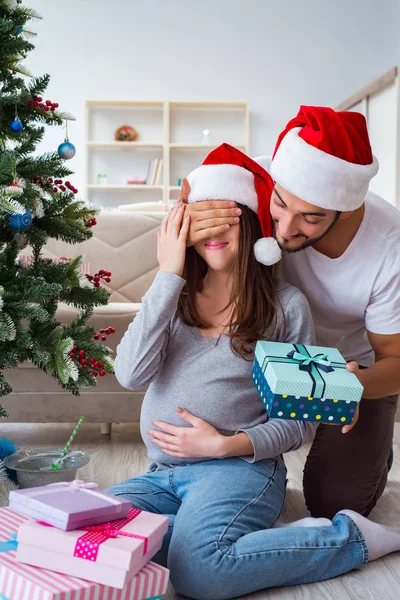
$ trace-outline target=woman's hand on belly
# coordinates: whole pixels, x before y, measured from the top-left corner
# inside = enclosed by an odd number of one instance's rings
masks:
[[[202,419],[198,418],[182,408],[177,408],[177,415],[191,425],[191,427],[181,426],[183,427],[176,426],[160,421],[154,421],[151,423],[159,430],[147,430],[148,435],[152,436],[150,441],[160,447],[164,453],[170,456],[182,458],[223,458],[225,455],[225,444],[228,438],[220,433],[211,425]]]

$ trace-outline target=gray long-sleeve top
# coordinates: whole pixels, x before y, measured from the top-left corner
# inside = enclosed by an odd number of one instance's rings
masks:
[[[117,348],[115,364],[115,373],[120,385],[134,391],[150,384],[143,401],[140,424],[142,437],[147,447],[149,458],[160,468],[200,460],[170,457],[162,452],[161,448],[151,442],[146,430],[154,428],[151,421],[160,420],[177,426],[191,426],[177,415],[176,408],[180,406],[208,422],[224,435],[232,435],[239,431],[245,432],[251,440],[254,450],[254,456],[245,458],[251,462],[269,458],[278,460],[281,454],[296,449],[313,438],[317,424],[309,422],[268,419],[251,377],[252,363],[237,356],[231,351],[229,338],[225,335],[218,338],[204,338],[198,329],[183,324],[176,316],[178,299],[185,282],[181,277],[167,272],[159,272],[150,288],[144,296],[141,309],[129,327]],[[276,324],[271,339],[284,342],[314,344],[314,332],[310,308],[303,294],[295,288],[282,282],[279,286]]]

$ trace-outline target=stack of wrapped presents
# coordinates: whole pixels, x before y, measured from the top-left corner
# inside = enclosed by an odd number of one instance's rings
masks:
[[[0,600],[160,600],[166,592],[170,571],[151,560],[160,549],[168,527],[168,518],[133,508],[129,501],[99,490],[96,484],[74,481],[11,491],[9,507],[0,508]]]

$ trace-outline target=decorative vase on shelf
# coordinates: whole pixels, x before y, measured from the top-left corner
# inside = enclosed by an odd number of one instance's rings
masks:
[[[210,143],[210,138],[211,130],[207,128],[206,128],[202,130],[202,133],[201,144],[205,145],[209,145],[211,142]]]
[[[106,186],[108,183],[108,179],[107,174],[98,174],[96,180],[97,185]]]
[[[121,142],[121,141],[128,142],[137,141],[138,137],[138,132],[132,127],[127,125],[123,125],[117,129],[114,136],[115,140]]]

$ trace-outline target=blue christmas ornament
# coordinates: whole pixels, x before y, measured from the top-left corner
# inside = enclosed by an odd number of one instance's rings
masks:
[[[19,118],[15,118],[11,123],[10,126],[13,132],[19,133],[23,128],[23,126]]]
[[[28,230],[32,223],[32,216],[29,210],[26,210],[24,214],[18,214],[14,213],[9,216],[9,224],[12,229],[19,232]]]
[[[23,29],[23,28],[22,24],[20,27],[19,25],[16,29],[16,33],[18,34],[22,33]]]
[[[66,137],[64,142],[58,146],[58,154],[62,159],[67,160],[73,158],[76,152],[75,146],[71,143],[69,141],[67,137]]]

